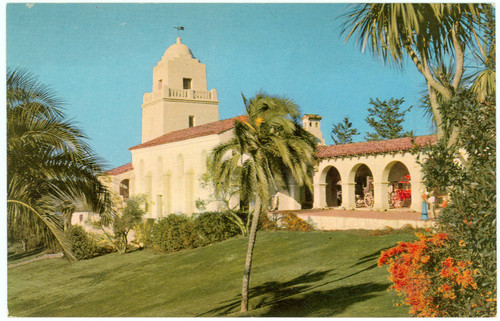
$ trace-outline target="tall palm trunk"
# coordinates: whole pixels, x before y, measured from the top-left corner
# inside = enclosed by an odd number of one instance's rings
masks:
[[[251,270],[253,254],[254,247],[256,239],[257,229],[260,213],[261,215],[261,203],[259,198],[257,198],[254,210],[250,232],[245,265],[242,286],[242,293],[241,308],[241,312],[248,312],[248,294],[250,279]]]

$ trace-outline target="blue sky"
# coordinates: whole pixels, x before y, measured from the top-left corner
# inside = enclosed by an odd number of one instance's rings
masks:
[[[7,4],[7,66],[25,68],[38,77],[41,82],[50,85],[65,102],[66,113],[83,130],[95,152],[105,160],[108,169],[131,161],[129,147],[140,144],[141,128],[141,107],[143,93],[151,91],[153,66],[158,62],[166,49],[175,42],[177,31],[174,26],[183,25],[182,40],[207,67],[208,89],[216,88],[218,92],[220,120],[244,113],[241,91],[249,98],[261,89],[270,94],[284,95],[294,100],[301,108],[302,113],[320,114],[324,117],[321,125],[327,144],[331,144],[330,132],[333,124],[348,116],[362,134],[354,138],[361,142],[366,131],[370,130],[365,121],[370,98],[384,99],[406,97],[406,106],[414,105],[405,122],[405,130],[413,130],[418,136],[431,133],[429,122],[424,116],[419,100],[425,88],[423,78],[409,62],[403,69],[387,66],[368,52],[363,53],[354,41],[345,42],[341,33],[344,14],[349,5],[343,4],[98,4],[17,4]]]

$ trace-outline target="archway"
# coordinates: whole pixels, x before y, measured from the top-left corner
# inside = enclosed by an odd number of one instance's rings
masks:
[[[339,172],[336,167],[331,166],[328,170],[326,174],[325,181],[326,185],[325,190],[325,195],[326,205],[330,207],[334,207],[342,205],[342,198],[341,177]]]
[[[389,183],[388,191],[389,195],[389,203],[392,208],[411,207],[411,177],[408,169],[401,161],[396,161],[389,164],[386,168],[385,172],[387,179]]]
[[[356,207],[372,207],[374,202],[374,196],[373,175],[371,171],[367,165],[361,164],[356,170],[354,180],[355,185],[355,189]]]

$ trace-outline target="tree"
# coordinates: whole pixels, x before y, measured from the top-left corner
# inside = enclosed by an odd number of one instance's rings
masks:
[[[135,195],[123,203],[122,197],[115,193],[111,192],[110,194],[114,207],[111,215],[92,220],[89,224],[96,229],[100,229],[108,241],[110,246],[115,249],[121,254],[125,254],[128,248],[128,234],[142,222],[147,208],[149,204],[148,196],[144,194]],[[102,180],[108,182],[111,178],[110,176],[107,176]]]
[[[127,239],[129,232],[142,222],[142,218],[146,213],[142,206],[146,201],[145,195],[137,195],[127,200],[126,205],[121,215],[116,215],[113,220],[113,230],[115,242],[116,246],[121,254],[124,254],[127,250],[128,239]]]
[[[315,148],[315,138],[300,126],[298,106],[289,99],[267,95],[260,93],[250,100],[243,97],[246,111],[246,117],[234,122],[234,136],[230,140],[215,147],[210,157],[212,161],[208,163],[208,169],[213,174],[216,188],[226,188],[236,176],[240,186],[240,198],[249,204],[252,216],[249,237],[242,287],[241,312],[248,311],[248,292],[254,247],[260,215],[266,215],[272,193],[285,185],[285,179],[289,174],[297,181],[298,185],[305,185],[311,188],[311,181]]]
[[[495,68],[495,20],[492,7],[488,4],[368,4],[357,6],[346,23],[351,25],[348,40],[356,31],[362,40],[363,49],[368,45],[386,61],[392,60],[401,65],[404,54],[408,55],[427,82],[429,104],[437,130],[438,142],[423,150],[425,157],[422,163],[425,184],[429,190],[438,191],[445,190],[451,198],[450,203],[439,215],[437,230],[443,233],[449,241],[444,245],[441,253],[433,252],[429,258],[434,272],[440,259],[455,260],[467,263],[478,286],[472,294],[456,290],[451,304],[447,306],[437,305],[433,298],[427,302],[448,316],[496,316],[496,179]],[[466,55],[475,56],[482,66],[478,72],[465,76],[464,60]],[[438,291],[443,275],[425,285],[433,291]],[[444,62],[451,57],[450,64]]]
[[[61,103],[52,90],[38,82],[34,77],[24,70],[8,70],[7,74],[7,220],[9,232],[24,230],[30,231],[43,238],[45,246],[61,245],[66,253],[71,257],[70,247],[63,233],[60,215],[56,214],[61,205],[68,200],[83,199],[95,213],[105,214],[110,207],[109,193],[97,177],[102,171],[102,164],[85,142],[85,136],[69,122],[65,120],[60,107]]]
[[[368,108],[369,116],[365,119],[368,124],[375,132],[371,133],[367,132],[365,138],[368,141],[373,141],[399,138],[402,137],[410,136],[411,132],[403,132],[402,122],[404,121],[404,115],[411,110],[412,106],[400,112],[400,107],[404,102],[404,98],[396,99],[392,98],[389,100],[380,101],[378,97],[376,100],[370,99],[369,103],[374,107]]]
[[[347,116],[346,116],[343,121],[333,125],[332,131],[331,132],[331,136],[333,140],[335,145],[348,144],[353,142],[352,137],[360,134],[356,128],[352,128],[352,124]]]
[[[438,139],[444,137],[443,116],[447,111],[443,109],[440,100],[445,101],[451,99],[463,81],[464,71],[464,58],[467,50],[474,50],[479,43],[478,38],[482,25],[482,21],[487,11],[491,9],[490,5],[474,4],[429,3],[425,4],[409,3],[375,4],[359,4],[347,13],[344,31],[347,35],[346,41],[357,33],[363,52],[368,45],[373,53],[382,57],[385,62],[392,61],[401,66],[405,56],[411,59],[417,69],[424,77],[426,81],[432,113],[436,126]],[[454,126],[448,138],[448,146],[454,145],[457,141],[460,130],[459,126]],[[442,72],[443,68],[435,68],[431,66],[445,66],[451,76],[447,78]],[[451,57],[450,63],[446,65],[444,61]]]

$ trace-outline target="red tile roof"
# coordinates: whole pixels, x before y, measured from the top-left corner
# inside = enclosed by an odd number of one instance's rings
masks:
[[[319,146],[317,149],[317,158],[326,158],[342,156],[347,156],[365,154],[371,154],[389,152],[409,150],[413,147],[412,138],[407,137],[381,141],[364,142],[341,145]],[[414,137],[414,144],[424,146],[422,145],[434,144],[437,140],[435,135],[428,135],[426,136],[420,136]]]
[[[171,132],[136,146],[129,148],[131,150],[155,146],[199,137],[222,133],[234,127],[234,120],[247,120],[246,116],[238,116],[232,118],[218,121],[198,126],[183,129]]]
[[[133,170],[133,168],[132,163],[128,163],[123,165],[105,172],[105,174],[113,175],[113,176],[117,175]]]

